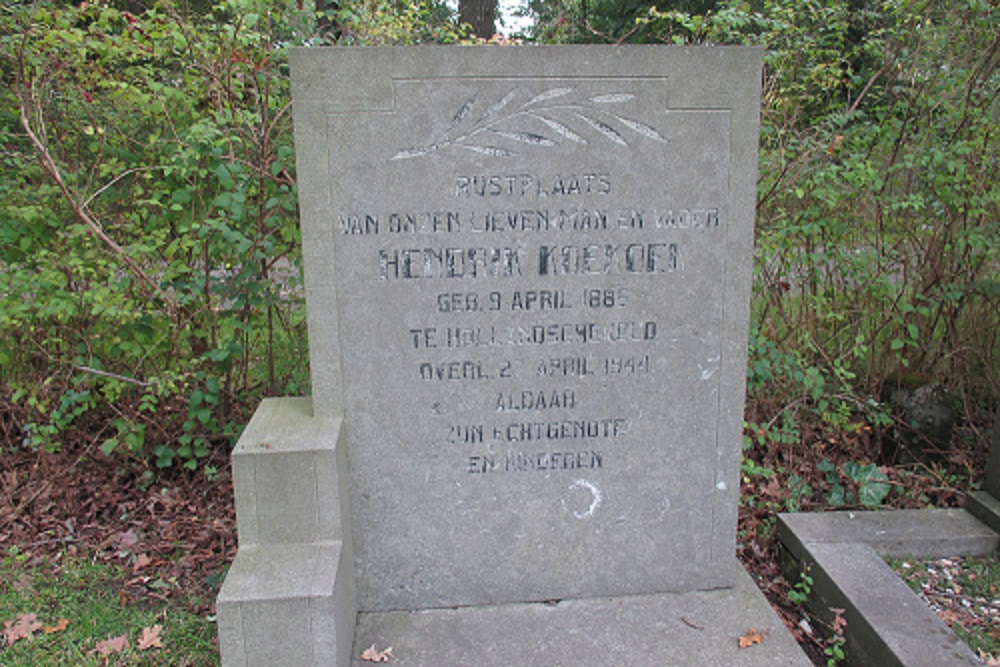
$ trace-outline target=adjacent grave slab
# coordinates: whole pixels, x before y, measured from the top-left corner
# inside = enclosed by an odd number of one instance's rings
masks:
[[[795,562],[784,563],[790,580],[795,581],[800,563],[809,566],[813,582],[813,596],[807,602],[821,619],[831,621],[830,607],[845,609],[847,643],[845,648],[854,664],[893,667],[941,667],[982,664],[975,655],[899,577],[885,562],[884,558],[984,555],[994,552],[1000,545],[1000,536],[964,510],[920,510],[783,514],[778,516],[778,538]]]
[[[1000,544],[997,533],[962,509],[937,509],[933,510],[858,511],[780,514],[778,518],[778,538],[797,558],[802,559],[809,545],[820,543],[859,543],[869,546],[883,558],[906,557],[920,558],[953,555],[987,555],[996,550]]]
[[[298,50],[292,52],[293,89],[316,417],[343,415],[351,482],[359,609],[386,610],[703,589],[731,585],[735,537],[753,227],[760,51],[750,49],[556,47],[515,49],[394,48]]]
[[[1000,401],[998,401],[992,437],[992,445],[984,480],[984,490],[995,498],[1000,498]]]

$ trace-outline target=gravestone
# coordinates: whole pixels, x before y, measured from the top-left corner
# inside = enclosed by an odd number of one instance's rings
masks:
[[[349,664],[368,643],[394,645],[396,664],[622,664],[631,655],[677,660],[713,657],[724,664],[804,664],[803,658],[734,558],[750,292],[761,57],[759,50],[648,47],[428,48],[295,49],[291,61],[313,397],[271,400],[260,407],[233,454],[240,550],[218,601],[220,642],[224,665]],[[753,627],[770,629],[767,652],[740,651],[736,637]],[[558,661],[536,654],[553,631],[563,639]]]

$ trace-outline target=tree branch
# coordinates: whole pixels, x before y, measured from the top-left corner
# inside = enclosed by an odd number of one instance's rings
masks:
[[[87,209],[87,205],[101,190],[82,204],[78,203],[77,198],[71,188],[65,182],[56,163],[46,145],[33,130],[28,113],[29,106],[41,117],[40,107],[27,79],[22,50],[18,55],[19,77],[20,88],[18,92],[19,112],[22,126],[35,149],[41,165],[55,183],[78,219],[87,226],[96,237],[109,249],[123,261],[131,272],[154,292],[163,298],[171,315],[175,315],[177,308],[174,298],[163,290],[149,274],[112,238],[106,233],[102,225]]]

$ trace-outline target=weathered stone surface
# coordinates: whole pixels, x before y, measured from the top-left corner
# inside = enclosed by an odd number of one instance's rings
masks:
[[[807,566],[814,583],[806,603],[823,622],[832,623],[831,608],[840,608],[847,623],[845,647],[853,664],[908,667],[942,667],[979,664],[974,654],[902,581],[882,559],[886,558],[985,555],[994,552],[1000,543],[997,533],[965,511],[951,509],[784,514],[778,515],[778,538],[794,561],[785,563],[786,574],[794,583],[802,566]]]
[[[294,109],[314,398],[264,402],[233,453],[241,549],[217,603],[224,667],[281,664],[347,667],[370,644],[394,646],[394,665],[582,665],[661,664],[802,665],[809,664],[734,556],[749,297],[761,52],[750,49],[557,47],[524,49],[462,48],[297,50],[292,53]],[[737,640],[753,628],[763,633],[764,644],[740,650]]]
[[[225,667],[271,667],[275,665],[348,665],[356,615],[352,550],[343,508],[347,507],[344,452],[338,441],[342,420],[313,418],[309,398],[265,399],[248,425],[233,453],[233,473],[240,548],[217,599],[220,654]]]
[[[393,648],[392,666],[403,667],[474,664],[478,667],[542,666],[551,667],[616,667],[630,665],[674,665],[744,667],[800,667],[811,665],[748,575],[731,559],[735,586],[727,589],[681,593],[562,601],[557,604],[535,603],[510,604],[481,608],[436,609],[412,612],[361,613],[354,648],[355,667],[372,664],[357,659],[364,649],[375,643],[377,649]],[[753,628],[762,633],[763,643],[740,649],[738,639]]]
[[[991,494],[984,491],[972,492],[967,494],[964,509],[995,532],[1000,533],[1000,500]]]
[[[883,557],[928,557],[958,555],[988,555],[1000,547],[998,535],[986,525],[962,509],[931,509],[925,510],[869,511],[780,514],[778,518],[778,536],[795,557],[802,561],[810,543],[858,543],[867,545]]]
[[[273,667],[277,665],[320,666],[348,665],[356,619],[351,554],[338,542],[312,544],[242,545],[217,600],[219,645],[224,667]]]
[[[810,543],[808,552],[813,580],[813,603],[821,617],[829,617],[830,606],[844,609],[847,637],[845,647],[853,664],[886,667],[955,667],[981,664],[971,650],[937,616],[931,609],[910,590],[872,547],[859,542]]]
[[[234,492],[241,545],[301,543],[343,540],[345,535],[342,510],[347,504],[346,494],[340,479],[344,467],[344,451],[338,444],[341,419],[317,419],[312,417],[311,402],[309,398],[282,398],[263,401],[244,431],[233,453]]]
[[[369,611],[688,590],[732,585],[751,261],[760,52],[752,49],[554,47],[522,49],[333,49],[293,51],[293,90],[316,417],[343,416],[350,471],[359,607]]]

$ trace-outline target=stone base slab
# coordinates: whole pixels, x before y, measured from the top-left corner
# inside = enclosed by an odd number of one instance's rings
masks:
[[[431,667],[471,665],[478,667],[623,667],[629,665],[724,665],[728,667],[809,666],[809,661],[753,581],[734,559],[733,567],[739,570],[736,587],[709,591],[560,601],[549,603],[525,603],[406,612],[360,613],[356,631],[352,667],[364,667],[371,664],[358,658],[373,643],[379,651],[392,646],[392,667]],[[741,649],[738,638],[754,628],[764,636],[763,642]]]
[[[994,552],[1000,543],[997,533],[963,510],[906,510],[890,511],[781,514],[778,518],[778,537],[790,558],[784,563],[789,582],[795,583],[803,566],[807,567],[814,583],[806,604],[820,620],[828,624],[832,622],[831,608],[844,609],[843,618],[847,621],[845,649],[852,664],[885,667],[955,667],[981,664],[974,654],[898,576],[882,559],[904,557],[925,558],[968,555],[985,555]]]
[[[338,542],[305,545],[297,544],[241,547],[217,599],[219,647],[224,667],[275,667],[282,665],[301,667],[330,667],[349,664],[351,642],[356,616],[350,556]]]

